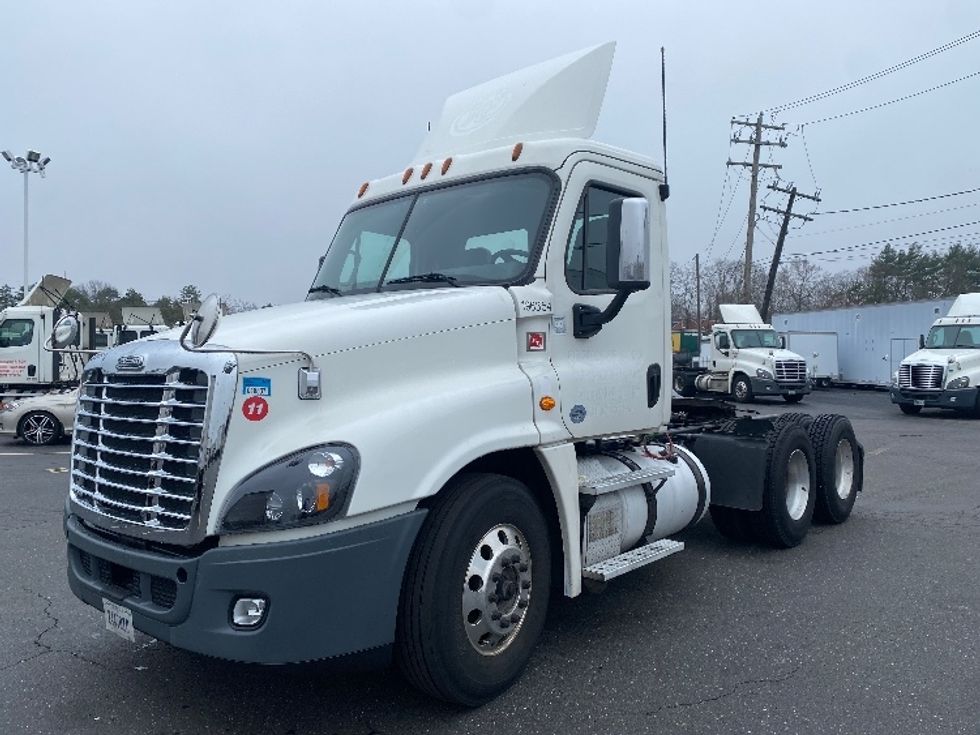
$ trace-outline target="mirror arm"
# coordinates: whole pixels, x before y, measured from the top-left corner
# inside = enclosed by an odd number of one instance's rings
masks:
[[[605,324],[613,320],[619,313],[632,291],[624,289],[617,292],[614,298],[604,310],[585,304],[574,304],[573,309],[573,333],[575,338],[590,338],[599,332]]]

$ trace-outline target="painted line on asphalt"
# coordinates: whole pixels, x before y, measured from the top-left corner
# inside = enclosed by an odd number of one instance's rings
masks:
[[[0,452],[0,456],[34,456],[34,453],[30,452]]]
[[[866,454],[869,456],[877,456],[882,454],[887,451],[888,451],[889,447],[885,446],[886,447],[881,447],[877,449],[869,451]]]

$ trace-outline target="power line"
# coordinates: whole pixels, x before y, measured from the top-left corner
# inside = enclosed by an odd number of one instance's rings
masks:
[[[832,253],[845,252],[886,244],[896,240],[906,239],[920,237],[931,234],[953,230],[976,225],[980,225],[980,220],[958,224],[906,235],[901,235],[864,243],[823,250],[805,252],[795,252],[794,255],[818,255]]]
[[[906,216],[876,221],[816,232],[808,232],[794,237],[805,237],[820,236],[835,233],[907,220],[927,216],[951,212],[973,207],[980,206],[980,201],[963,205],[913,214]]]
[[[941,199],[973,193],[980,192],[980,187],[976,188],[948,193],[910,200],[844,209],[826,211],[817,213],[819,215],[826,215],[848,213],[878,209],[919,203]]]
[[[976,30],[962,37],[919,55],[877,72],[822,92],[804,97],[788,103],[769,108],[765,111],[777,112],[809,104],[852,89],[863,84],[876,80],[960,45],[980,37],[980,30]]]
[[[899,102],[908,100],[952,85],[957,83],[980,75],[980,69],[970,74],[951,80],[939,85],[871,106],[805,122],[800,125],[801,128],[806,125],[812,125],[843,118],[882,108]]]

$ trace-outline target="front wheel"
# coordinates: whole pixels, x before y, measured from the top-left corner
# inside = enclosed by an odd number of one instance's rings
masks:
[[[739,374],[735,377],[732,383],[731,393],[734,400],[741,403],[748,403],[753,401],[753,394],[750,379],[744,375]]]
[[[21,420],[18,432],[26,443],[36,446],[42,446],[54,443],[63,434],[63,428],[59,420],[50,414],[41,411],[27,413]]]
[[[781,397],[783,397],[784,401],[790,404],[794,404],[798,403],[803,400],[803,395],[799,394],[789,395],[785,394]]]
[[[923,407],[912,404],[903,403],[898,405],[903,414],[910,415],[914,415],[919,414]]]
[[[549,600],[551,568],[549,536],[544,516],[527,487],[513,478],[491,474],[460,475],[445,490],[423,525],[408,565],[400,605],[396,649],[397,660],[408,681],[424,692],[445,701],[468,706],[479,706],[506,690],[520,676],[541,634]]]

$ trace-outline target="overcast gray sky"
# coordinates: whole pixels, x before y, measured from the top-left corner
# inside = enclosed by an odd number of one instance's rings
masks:
[[[47,179],[31,179],[31,276],[49,272],[136,288],[150,298],[174,293],[187,282],[256,302],[302,300],[318,260],[360,182],[399,170],[409,162],[446,95],[529,64],[607,40],[619,42],[596,138],[660,158],[659,46],[667,46],[671,197],[668,210],[672,255],[678,262],[706,252],[714,233],[729,147],[729,119],[819,92],[901,62],[980,28],[980,4],[976,0],[844,2],[542,2],[419,0],[413,2],[81,1],[4,2],[4,41],[0,48],[0,147],[21,153],[31,146],[52,157]],[[804,128],[814,174],[827,210],[917,198],[980,186],[980,76],[879,110]],[[977,193],[924,205],[818,218],[788,243],[788,250],[821,250],[980,220]],[[852,91],[779,115],[786,127],[904,96],[980,70],[980,38]],[[5,166],[0,172],[0,282],[21,283],[21,178]],[[743,180],[712,248],[712,257],[740,252],[748,189]],[[775,153],[784,177],[808,191],[815,187],[799,136],[790,136],[788,148]],[[950,211],[820,235],[813,234],[941,209]],[[756,239],[759,257],[771,255],[772,246],[763,235]],[[747,146],[733,146],[732,156],[745,156]]]

